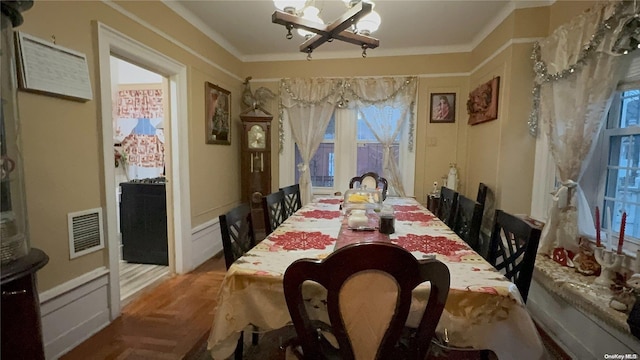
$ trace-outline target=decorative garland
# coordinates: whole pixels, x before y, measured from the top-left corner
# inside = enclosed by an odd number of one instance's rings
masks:
[[[540,42],[536,42],[533,47],[531,58],[534,62],[534,71],[536,75],[532,92],[532,109],[527,123],[529,128],[529,132],[533,137],[537,136],[539,118],[540,96],[541,85],[553,82],[567,78],[573,75],[576,71],[581,70],[583,66],[587,64],[591,57],[595,54],[596,50],[602,41],[606,33],[612,31],[612,24],[617,22],[620,18],[622,14],[621,10],[625,3],[624,1],[619,1],[615,6],[612,16],[604,20],[597,28],[595,33],[591,36],[590,40],[581,50],[575,63],[570,65],[564,69],[553,74],[549,74],[547,64],[541,59],[541,53]]]
[[[293,93],[286,78],[281,80],[281,87],[288,95],[293,100],[302,104],[302,106],[315,106],[325,102],[339,91],[340,97],[336,105],[340,108],[345,108],[348,106],[349,98],[357,100],[365,104],[371,105],[386,102],[394,98],[408,87],[412,82],[416,81],[417,77],[407,77],[399,88],[387,96],[379,99],[366,99],[359,96],[351,86],[352,79],[346,79],[337,81],[331,91],[324,97],[315,101],[311,101],[302,99]],[[284,113],[284,106],[281,99],[279,106],[279,154],[283,151],[285,142],[283,117]],[[416,103],[412,101],[410,110],[409,127],[409,138],[408,147],[409,151],[413,152],[414,114],[413,108]],[[349,96],[345,97],[348,92]]]

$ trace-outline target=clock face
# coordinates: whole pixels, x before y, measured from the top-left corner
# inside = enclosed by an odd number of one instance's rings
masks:
[[[254,149],[264,149],[266,145],[266,136],[264,131],[261,126],[257,125],[253,125],[248,133],[248,144],[249,148]]]

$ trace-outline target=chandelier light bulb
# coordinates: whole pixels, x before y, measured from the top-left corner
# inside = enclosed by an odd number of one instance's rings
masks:
[[[292,14],[298,13],[306,4],[306,0],[273,0],[275,7],[282,11]]]
[[[301,17],[306,20],[312,21],[321,24],[325,23],[319,16],[319,9],[313,6],[309,6],[304,9],[304,13]],[[314,35],[315,33],[299,28],[297,31],[299,35],[304,37],[307,39]]]
[[[369,35],[374,32],[378,29],[381,23],[381,18],[379,14],[375,11],[371,11],[371,12],[359,20],[356,26],[358,33],[365,35]]]

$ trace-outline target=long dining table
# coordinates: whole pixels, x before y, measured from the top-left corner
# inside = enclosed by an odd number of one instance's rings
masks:
[[[383,204],[393,206],[395,218],[395,232],[389,235],[374,231],[355,231],[348,228],[345,216],[341,210],[342,197],[322,197],[315,199],[292,215],[261,242],[234,263],[228,270],[218,295],[217,308],[207,344],[213,359],[226,359],[234,352],[240,333],[252,324],[262,331],[276,330],[292,323],[286,304],[283,287],[283,273],[293,261],[303,258],[323,259],[336,249],[351,243],[371,241],[387,241],[401,246],[420,259],[434,256],[448,266],[451,275],[450,292],[436,332],[442,334],[446,331],[451,346],[493,350],[500,359],[543,359],[544,347],[516,286],[497,271],[438,218],[413,198],[388,197]],[[414,292],[407,326],[416,326],[428,298],[429,284],[421,284]],[[308,295],[315,308],[322,308],[323,292],[319,291]],[[375,221],[375,215],[371,217],[372,225]]]

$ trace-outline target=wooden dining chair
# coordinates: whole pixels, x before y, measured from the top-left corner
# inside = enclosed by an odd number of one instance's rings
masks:
[[[284,193],[284,200],[286,215],[287,219],[290,216],[302,207],[300,189],[299,184],[296,184],[285,187],[279,189]]]
[[[436,216],[440,219],[447,225],[450,227],[452,226],[457,206],[458,194],[456,191],[444,186],[441,188],[438,209]]]
[[[479,237],[482,220],[482,208],[481,204],[462,195],[459,195],[457,201],[455,216],[451,227],[453,231],[478,253],[479,251]]]
[[[284,192],[281,190],[267,195],[262,198],[262,202],[264,215],[265,229],[265,234],[268,235],[276,229],[281,223],[285,221],[288,216],[287,215],[285,203],[285,197]]]
[[[526,302],[533,273],[538,245],[541,233],[540,229],[531,225],[522,219],[501,210],[496,210],[494,224],[491,236],[488,260],[497,270],[503,272],[506,277],[516,284],[524,302]]]
[[[381,189],[383,200],[386,199],[388,188],[388,182],[385,178],[380,176],[374,172],[367,172],[365,174],[351,178],[349,185],[349,188],[354,188],[359,187],[369,189]]]
[[[483,209],[485,204],[488,190],[488,187],[483,183],[479,183],[479,185],[476,200],[483,207]]]
[[[287,306],[297,333],[303,359],[335,359],[351,360],[355,358],[376,359],[424,359],[428,351],[448,295],[450,282],[449,269],[441,262],[434,259],[418,260],[408,251],[392,243],[370,242],[348,245],[334,252],[323,260],[313,259],[301,259],[294,262],[286,269],[284,276],[284,290]],[[424,282],[430,282],[429,299],[415,334],[404,342],[400,340],[410,310],[413,288]],[[306,280],[321,284],[327,291],[326,304],[330,325],[312,321],[307,311],[308,299],[303,298],[303,284]]]
[[[219,216],[219,220],[226,267],[228,270],[232,263],[252,248],[256,243],[252,225],[251,210],[249,204],[241,204],[225,214]]]
[[[219,220],[223,246],[223,251],[225,258],[225,263],[227,270],[239,258],[252,248],[256,243],[252,224],[251,209],[248,204],[241,204],[225,214],[219,216]],[[236,360],[242,359],[244,347],[243,334],[242,332],[236,346],[235,355]],[[252,336],[252,343],[255,345],[258,341],[258,334],[255,330]]]

